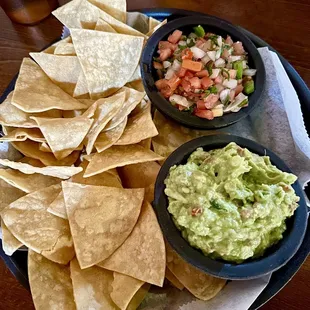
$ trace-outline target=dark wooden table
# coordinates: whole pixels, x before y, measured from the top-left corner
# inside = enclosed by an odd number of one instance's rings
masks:
[[[276,49],[294,66],[306,83],[310,87],[310,63],[309,59],[310,53],[310,0],[220,0],[214,1],[206,0],[128,0],[128,10],[162,7],[179,8],[203,12],[220,17],[242,26],[265,40]],[[30,51],[39,51],[61,35],[62,26],[57,20],[50,16],[38,25],[29,27],[12,23],[0,8],[0,94],[5,89],[10,81],[18,71],[23,57],[27,56]],[[310,259],[308,259],[296,275],[278,295],[260,309],[267,310],[303,310],[310,306]],[[7,269],[2,260],[0,260],[0,310],[26,310],[33,309],[33,306],[30,293],[20,285]],[[69,2],[65,0],[59,0],[60,3]]]

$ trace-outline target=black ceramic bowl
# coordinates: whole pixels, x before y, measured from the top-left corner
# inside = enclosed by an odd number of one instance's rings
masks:
[[[150,37],[144,49],[141,60],[141,73],[145,89],[148,96],[157,109],[167,116],[184,125],[192,128],[207,129],[221,128],[232,124],[240,120],[245,117],[258,105],[264,88],[266,75],[264,65],[258,50],[248,37],[243,34],[239,29],[230,23],[219,18],[206,16],[189,16],[172,21],[163,26]],[[229,34],[234,41],[241,41],[248,55],[248,61],[250,68],[257,69],[257,73],[254,77],[255,87],[255,91],[249,97],[249,103],[248,107],[243,108],[238,112],[225,114],[221,117],[217,117],[212,120],[203,119],[185,112],[180,111],[171,105],[158,91],[155,85],[155,81],[159,79],[156,72],[152,65],[153,57],[157,57],[158,43],[162,40],[167,40],[168,36],[177,28],[187,35],[193,31],[193,26],[202,25],[206,32],[213,32],[225,38]]]
[[[236,142],[239,146],[244,147],[257,154],[269,156],[272,163],[284,172],[292,172],[279,157],[269,150],[255,142],[241,137],[221,134],[202,137],[189,141],[181,146],[169,156],[163,165],[158,175],[155,186],[155,198],[153,206],[163,233],[167,241],[178,254],[189,263],[207,273],[220,278],[242,280],[256,278],[265,275],[278,269],[288,262],[293,256],[301,245],[306,230],[307,222],[307,208],[303,192],[298,182],[293,183],[293,187],[296,193],[300,198],[299,206],[292,217],[286,221],[287,227],[282,240],[275,245],[266,250],[264,256],[256,259],[249,259],[240,264],[229,263],[222,260],[214,260],[206,256],[200,251],[190,246],[188,242],[184,239],[179,231],[173,222],[171,215],[167,212],[168,200],[164,192],[165,187],[164,181],[168,175],[171,166],[185,163],[192,152],[201,147],[206,151],[225,147],[229,142]]]

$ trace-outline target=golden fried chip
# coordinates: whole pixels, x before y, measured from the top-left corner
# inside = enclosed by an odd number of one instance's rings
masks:
[[[39,118],[33,117],[47,141],[48,144],[57,159],[62,159],[66,157],[71,153],[82,143],[84,139],[91,127],[93,120],[83,116],[72,118],[63,118],[57,119],[47,118]]]
[[[111,285],[113,280],[113,274],[112,272],[95,266],[82,270],[79,265],[78,261],[75,259],[70,262],[71,279],[72,279],[74,297],[77,309],[80,310],[86,309],[119,310],[119,309],[113,302],[110,296]]]
[[[112,0],[114,1],[106,0],[90,0],[88,1],[99,8],[112,16],[116,19],[124,23],[126,22],[126,11],[127,9],[126,0]]]
[[[47,210],[49,212],[54,215],[64,219],[68,219],[66,211],[66,209],[63,194],[62,190],[55,199],[49,206]]]
[[[166,272],[165,276],[171,283],[173,285],[180,290],[183,290],[184,286],[174,275],[168,268],[166,268]]]
[[[144,189],[126,189],[100,186],[84,185],[68,182],[63,182],[62,185],[67,214],[74,243],[77,258],[82,269],[90,267],[109,257],[126,239],[135,225],[139,215],[144,194]]]
[[[73,43],[64,43],[66,44],[57,45],[54,51],[54,55],[61,55],[72,56],[76,56],[76,54]]]
[[[154,17],[149,17],[149,32],[153,31],[154,28],[160,24],[160,20],[159,22],[158,20],[153,18]]]
[[[154,137],[159,134],[153,122],[151,114],[151,106],[149,105],[145,109],[138,114],[132,117],[129,117],[126,127],[123,134],[119,140],[114,145],[124,145],[135,144],[140,142],[145,139]]]
[[[79,10],[82,0],[72,0],[65,4],[65,5],[61,6],[52,12],[53,15],[63,24],[68,28],[82,28],[79,15]]]
[[[148,138],[148,139],[143,140],[138,143],[138,144],[147,149],[151,149],[152,138]]]
[[[50,79],[63,90],[67,93],[72,96],[81,70],[82,70],[77,56],[68,56],[64,57],[60,55],[54,55],[43,53],[30,53],[30,55]]]
[[[141,92],[144,91],[144,86],[142,80],[140,79],[141,80],[137,80],[130,82],[126,83],[125,87],[126,86]]]
[[[84,177],[89,177],[111,169],[113,168],[125,166],[131,164],[152,161],[162,160],[163,158],[150,150],[145,149],[139,145],[128,145],[126,146],[113,146],[100,153],[96,153],[92,157],[88,166],[85,172]]]
[[[168,244],[166,244],[167,260],[167,266],[174,275],[184,286],[187,289],[196,297],[203,300],[208,300],[216,296],[226,284],[226,280],[221,279],[213,277],[199,270],[193,266],[184,261]]]
[[[123,105],[125,100],[125,90],[110,97],[106,98],[99,99],[96,103],[97,108],[94,113],[94,121],[86,137],[87,144],[86,147],[86,153],[89,155],[92,151],[96,140],[99,134],[113,117],[117,114]]]
[[[26,112],[41,112],[53,109],[67,110],[80,109],[86,109],[85,105],[76,100],[51,81],[35,62],[28,58],[24,58],[20,70],[16,83],[12,99],[12,104],[18,108]]]
[[[120,88],[125,85],[128,80],[133,74],[138,64],[142,49],[143,43],[143,38],[127,35],[80,29],[71,29],[71,33],[74,46],[84,72],[88,86],[88,89],[92,99],[100,98],[112,94]]]
[[[19,189],[15,187],[14,187],[6,182],[4,180],[0,179],[0,212],[8,205],[21,197],[25,195],[25,193]]]
[[[139,289],[130,302],[127,308],[127,310],[136,310],[142,302],[146,296],[151,286],[149,283],[144,283],[144,285]]]
[[[105,150],[113,145],[119,140],[123,133],[127,123],[127,116],[121,123],[114,128],[110,130],[101,132],[98,136],[95,143],[95,147],[97,151],[97,152],[101,152]]]
[[[1,220],[2,240],[2,248],[6,255],[10,256],[17,250],[23,246],[23,244],[18,240],[14,237],[14,236],[9,230],[3,221],[4,220]]]
[[[74,90],[73,97],[78,98],[90,98],[88,88],[88,86],[85,75],[83,71],[81,71],[78,78],[77,83]]]
[[[9,184],[25,192],[25,193],[29,193],[55,184],[60,183],[61,179],[36,173],[32,174],[25,174],[20,171],[11,169],[0,169],[0,178],[5,181]]]
[[[0,138],[0,142],[4,142],[6,141],[10,142],[15,141],[24,141],[28,139],[38,142],[44,142],[46,141],[39,128],[22,128],[6,127],[6,135]]]
[[[113,281],[111,285],[112,286],[112,290],[110,296],[114,303],[122,310],[126,310],[128,305],[134,296],[144,283],[144,282],[126,275],[115,272],[113,272]]]
[[[148,33],[147,32],[147,36],[150,36],[159,29],[159,28],[167,23],[167,19],[164,20],[151,29],[152,28],[148,28],[150,29]],[[151,24],[155,25],[154,24],[154,22],[152,19],[149,25],[149,26],[153,26]]]
[[[25,163],[17,162],[10,161],[6,159],[0,159],[0,165],[6,166],[10,168],[18,170],[26,174],[34,174],[36,173],[57,178],[66,179],[67,179],[83,170],[81,167],[55,166],[39,167],[35,167]]]
[[[49,260],[33,251],[29,250],[28,255],[28,271],[30,288],[33,300],[36,310],[60,310],[64,309],[69,310],[76,310],[73,294],[72,282],[70,276],[70,270],[68,266],[60,265]]]
[[[100,18],[99,18],[96,24],[95,30],[97,31],[101,31],[115,33],[117,32],[113,29],[114,28],[107,23],[107,22]]]
[[[144,201],[138,221],[132,232],[122,245],[109,257],[104,261],[98,264],[97,265],[103,268],[121,273],[151,284],[162,286],[164,281],[166,264],[166,257],[164,240],[155,214],[151,206],[148,202]]]
[[[29,248],[57,263],[66,264],[74,257],[74,251],[72,239],[68,222],[47,212],[47,208],[60,192],[61,188],[60,183],[37,191],[20,198],[12,203],[2,211],[2,218],[7,227],[17,239]]]

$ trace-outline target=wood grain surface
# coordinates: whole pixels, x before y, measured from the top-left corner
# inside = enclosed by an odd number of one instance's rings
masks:
[[[178,8],[208,13],[220,17],[245,28],[262,38],[280,52],[294,67],[310,87],[310,64],[309,60],[310,52],[310,0],[219,0],[215,1],[207,0],[128,0],[128,10],[135,10],[146,8]],[[23,57],[27,56],[30,51],[39,51],[61,36],[62,26],[52,15],[36,26],[25,26],[12,23],[0,8],[0,92],[1,94],[18,71]],[[266,310],[301,310],[310,308],[310,261],[309,257],[297,274],[278,295],[260,309]],[[7,268],[2,260],[0,260],[0,310],[34,310],[30,293],[20,285]],[[58,3],[62,4],[69,1],[61,0]]]

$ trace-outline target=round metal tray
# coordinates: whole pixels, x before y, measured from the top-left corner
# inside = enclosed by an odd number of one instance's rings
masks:
[[[310,230],[308,229],[303,242],[297,253],[295,255],[284,267],[273,273],[269,283],[249,309],[251,310],[258,309],[281,290],[289,281],[293,277],[307,257],[310,250]],[[280,54],[264,41],[255,35],[241,27],[239,27],[252,41],[257,47],[264,47],[266,46],[271,50],[277,53],[298,95],[300,101],[306,127],[309,134],[310,132],[310,90],[293,67]],[[9,269],[25,288],[29,289],[27,270],[27,251],[17,251],[10,257],[5,255],[2,249],[2,244],[0,244],[0,255]],[[201,13],[190,11],[174,9],[144,9],[140,12],[157,19],[162,20],[166,18],[170,20],[190,15],[202,15]],[[0,98],[0,103],[3,102],[6,97],[14,88],[16,80],[16,76],[8,86]],[[307,194],[310,198],[310,191],[308,186]],[[309,228],[309,219],[308,221],[308,226]]]

